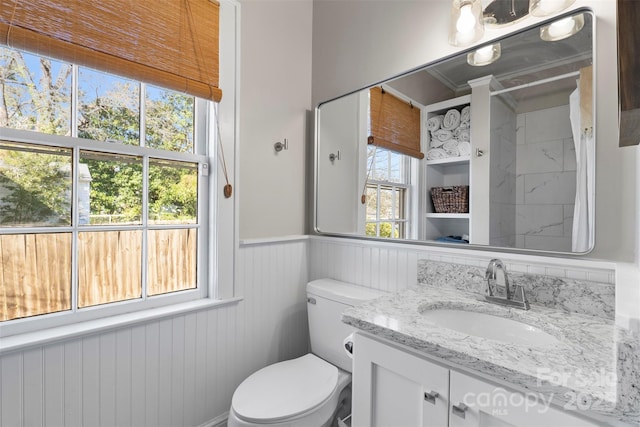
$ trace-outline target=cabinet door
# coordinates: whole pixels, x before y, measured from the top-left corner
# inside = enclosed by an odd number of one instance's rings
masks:
[[[450,399],[451,409],[449,419],[449,427],[508,427],[512,426],[525,427],[554,426],[573,427],[593,427],[598,424],[587,421],[568,412],[550,406],[549,397],[541,397],[534,393],[527,395],[497,386],[457,372],[451,371],[450,376]]]
[[[439,366],[418,357],[371,339],[360,334],[355,334],[354,343],[352,426],[357,427],[433,426],[438,427],[446,426],[448,421],[449,370]]]

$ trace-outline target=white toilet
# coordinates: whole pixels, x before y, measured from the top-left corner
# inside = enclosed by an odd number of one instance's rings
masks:
[[[268,366],[254,373],[242,382],[234,392],[228,420],[228,427],[238,427],[267,425],[271,427],[315,427],[337,425],[336,415],[346,416],[350,412],[351,392],[351,361],[344,348],[344,340],[355,330],[341,321],[341,314],[348,307],[384,295],[382,292],[329,279],[321,279],[307,283],[308,319],[312,352],[301,357]]]

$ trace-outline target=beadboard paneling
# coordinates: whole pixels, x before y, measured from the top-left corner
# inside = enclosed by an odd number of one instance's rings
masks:
[[[417,283],[417,260],[422,259],[482,267],[487,266],[490,259],[501,258],[506,264],[509,271],[545,275],[569,279],[586,280],[614,285],[615,281],[615,269],[612,263],[599,263],[587,260],[526,255],[441,247],[403,244],[372,241],[314,236],[310,238],[310,280],[326,277],[386,291],[393,292]]]
[[[245,298],[240,303],[193,312],[7,354],[0,359],[0,426],[16,427],[25,426],[190,426],[211,425],[224,419],[229,408],[232,394],[239,383],[252,372],[269,364],[301,355],[308,351],[305,287],[308,275],[308,239],[302,239],[243,245],[238,252],[238,276],[236,294]]]

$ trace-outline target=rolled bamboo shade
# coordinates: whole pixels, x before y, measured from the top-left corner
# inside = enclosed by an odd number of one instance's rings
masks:
[[[75,0],[1,0],[0,5],[0,42],[7,46],[66,61],[215,101],[221,100],[222,92],[218,87],[219,79],[219,5],[217,1],[207,0],[103,0],[99,1]]]
[[[370,88],[370,133],[367,143],[420,159],[425,155],[421,152],[420,135],[420,109],[385,91],[380,87]]]

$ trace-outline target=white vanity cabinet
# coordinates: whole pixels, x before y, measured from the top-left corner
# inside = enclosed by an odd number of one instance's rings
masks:
[[[462,373],[357,332],[354,337],[352,427],[415,427],[419,426],[448,427],[504,427],[511,426],[534,427],[545,426],[582,427],[599,425],[569,412],[548,405],[548,396],[543,399],[533,393],[529,396]]]
[[[408,353],[401,351],[359,334],[354,335],[354,356],[352,394],[352,427],[372,427],[411,426],[419,427],[447,425],[449,405],[449,370]]]

